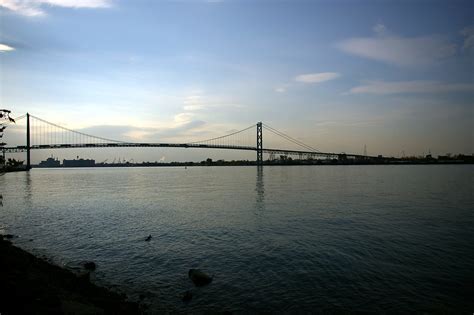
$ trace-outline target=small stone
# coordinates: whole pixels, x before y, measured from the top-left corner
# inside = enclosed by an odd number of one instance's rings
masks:
[[[198,269],[190,269],[188,273],[189,278],[191,279],[196,286],[203,286],[208,284],[212,282],[212,277],[211,277],[205,273]]]

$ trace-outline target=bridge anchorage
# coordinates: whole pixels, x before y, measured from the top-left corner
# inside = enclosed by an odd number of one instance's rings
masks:
[[[198,141],[179,143],[154,142],[150,143],[120,141],[92,135],[63,127],[27,113],[14,119],[18,122],[26,118],[26,145],[20,145],[3,148],[3,153],[26,152],[26,168],[31,169],[31,150],[89,148],[103,148],[132,147],[142,148],[151,147],[184,148],[219,149],[249,151],[256,151],[256,164],[261,167],[264,163],[263,154],[268,154],[271,159],[279,155],[284,157],[293,156],[300,159],[305,158],[309,159],[324,158],[339,159],[352,158],[368,158],[364,155],[340,153],[322,152],[296,139],[261,122],[243,129],[219,137]],[[264,131],[278,139],[282,142],[290,144],[298,149],[285,149],[274,147],[263,147],[263,137]]]

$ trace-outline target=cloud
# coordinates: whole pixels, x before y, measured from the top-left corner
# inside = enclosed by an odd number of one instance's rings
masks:
[[[373,27],[373,31],[377,34],[379,35],[383,35],[385,34],[387,30],[385,26],[385,25],[379,23],[377,24]]]
[[[174,121],[178,124],[182,124],[190,122],[194,116],[194,114],[192,113],[181,113],[174,116]]]
[[[15,50],[16,49],[12,47],[5,44],[0,44],[0,52],[6,52]]]
[[[201,91],[195,91],[189,95],[188,95],[183,98],[183,109],[186,111],[194,112],[198,111],[209,110],[217,108],[221,109],[226,108],[228,109],[233,108],[242,108],[243,106],[225,97],[214,95],[208,95]]]
[[[195,130],[205,125],[206,123],[200,120],[192,120],[187,117],[184,120],[182,116],[177,120],[180,122],[170,125],[156,128],[146,127],[141,127],[126,125],[97,125],[77,130],[92,135],[93,135],[115,140],[134,142],[164,142],[173,139],[178,142],[182,142],[182,137],[188,138],[190,133],[193,136],[201,133]]]
[[[183,102],[184,106],[183,109],[187,111],[195,111],[204,109],[207,105],[203,104],[203,99],[202,95],[197,94],[195,95],[189,95],[184,98]]]
[[[374,94],[381,95],[407,93],[434,93],[457,92],[474,92],[474,83],[444,83],[436,81],[419,80],[417,81],[400,81],[396,82],[374,81],[370,81],[366,84],[352,88],[349,92],[349,94]]]
[[[319,83],[331,80],[338,78],[340,74],[333,72],[326,72],[322,73],[318,73],[302,74],[295,77],[294,80],[298,82],[309,83]]]
[[[309,84],[316,84],[335,79],[341,76],[340,74],[335,72],[324,72],[320,73],[314,73],[300,74],[293,78],[293,81],[300,83]],[[293,82],[288,82],[284,84],[280,84],[273,88],[274,92],[279,93],[285,93],[296,84]]]
[[[463,29],[460,33],[465,37],[463,46],[463,50],[467,51],[471,51],[474,52],[474,26],[470,26],[472,27],[467,27]]]
[[[75,8],[106,8],[111,6],[110,1],[108,0],[37,0],[34,2],[47,4],[57,6]]]
[[[45,14],[44,11],[39,8],[39,4],[37,4],[32,1],[9,0],[0,0],[0,7],[5,8],[19,14],[26,16],[41,16]]]
[[[407,66],[425,64],[429,64],[434,62],[451,56],[456,53],[456,45],[448,41],[446,37],[435,35],[416,37],[404,37],[392,35],[388,35],[384,25],[379,24],[374,27],[375,36],[371,37],[360,37],[347,39],[337,43],[336,47],[341,50],[347,53],[358,56],[379,61],[402,66]]]
[[[45,6],[55,6],[67,8],[106,8],[111,6],[110,0],[0,0],[0,7],[2,7],[21,15],[33,17],[42,16],[46,14],[43,8]]]

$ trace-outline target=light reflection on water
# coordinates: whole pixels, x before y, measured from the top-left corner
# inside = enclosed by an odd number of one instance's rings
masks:
[[[142,168],[97,169],[35,169],[28,173],[13,173],[0,177],[0,183],[4,198],[4,207],[0,209],[0,229],[22,236],[16,242],[23,247],[50,256],[58,263],[69,264],[83,260],[95,260],[98,264],[96,278],[99,283],[120,288],[135,297],[143,293],[154,311],[164,308],[182,311],[228,310],[275,311],[389,311],[398,312],[443,310],[472,312],[474,249],[473,166],[442,166],[349,166],[239,167]],[[198,289],[192,288],[186,270],[197,267],[207,271],[216,278],[211,285]],[[180,293],[193,289],[194,297],[190,304],[180,302]],[[143,241],[148,234],[154,235],[151,242]]]

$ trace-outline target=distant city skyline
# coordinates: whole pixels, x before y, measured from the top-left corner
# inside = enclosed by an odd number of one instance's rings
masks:
[[[183,142],[209,138],[244,128],[259,121],[263,121],[322,151],[362,153],[365,144],[370,154],[398,156],[403,152],[408,155],[457,153],[472,154],[474,150],[474,27],[473,20],[474,4],[470,1],[393,2],[295,1],[197,1],[41,0],[1,0],[0,8],[0,104],[18,116],[27,112],[73,129],[113,139],[138,142]],[[180,161],[201,160],[210,155],[205,152],[162,151],[158,153],[127,151],[112,153],[85,150],[78,154],[99,160],[123,154],[127,159]],[[245,152],[240,155],[219,152],[214,158],[255,158]],[[37,162],[56,152],[35,153]],[[60,158],[76,157],[78,152],[70,152]],[[14,133],[20,126],[9,129]]]

